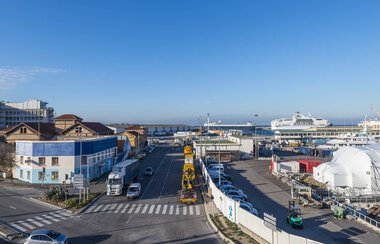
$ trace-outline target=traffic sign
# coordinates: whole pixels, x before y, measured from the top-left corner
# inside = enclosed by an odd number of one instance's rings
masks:
[[[76,174],[75,176],[74,174],[73,181],[73,187],[77,189],[82,189],[86,187],[89,187],[89,179],[87,178],[83,178],[85,177],[81,174]]]

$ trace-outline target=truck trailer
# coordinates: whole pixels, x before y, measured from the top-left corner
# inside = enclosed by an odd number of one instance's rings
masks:
[[[133,181],[139,174],[140,163],[138,159],[130,159],[119,163],[113,166],[112,170],[108,177],[107,182],[107,195],[121,195],[129,184],[133,182]]]

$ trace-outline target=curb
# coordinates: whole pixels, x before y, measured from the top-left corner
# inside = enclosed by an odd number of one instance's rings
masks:
[[[225,236],[223,232],[219,230],[212,220],[209,215],[210,215],[207,210],[206,203],[203,203],[206,215],[207,220],[209,224],[210,224],[212,229],[214,229],[215,232],[219,237],[220,238],[226,243],[235,243],[227,237]]]
[[[60,207],[50,203],[45,202],[41,200],[36,199],[31,197],[23,197],[25,198],[40,204],[48,206],[57,210],[66,209],[61,207]],[[69,209],[68,211],[70,211]]]
[[[100,199],[100,198],[106,194],[106,191],[104,191],[85,206],[77,212],[75,214],[76,216],[82,214],[84,212],[94,204],[96,204],[94,203]]]

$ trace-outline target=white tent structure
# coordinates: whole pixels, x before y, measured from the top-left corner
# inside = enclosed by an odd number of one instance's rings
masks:
[[[356,196],[358,195],[371,194],[380,194],[380,144],[378,144],[356,147],[343,147],[334,153],[332,161],[322,164],[315,168],[314,167],[313,175],[316,180],[327,184],[332,189],[338,192]]]

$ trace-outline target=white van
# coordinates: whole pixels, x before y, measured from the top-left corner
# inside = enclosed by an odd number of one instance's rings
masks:
[[[141,184],[139,183],[134,183],[130,185],[127,192],[127,198],[138,198],[140,196],[141,192]]]

